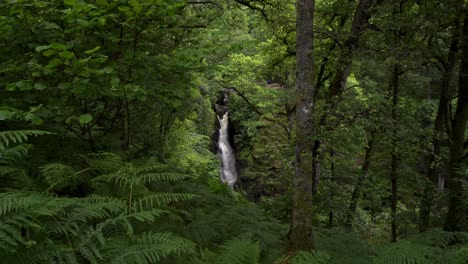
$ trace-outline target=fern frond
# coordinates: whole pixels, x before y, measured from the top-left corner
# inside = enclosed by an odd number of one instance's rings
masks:
[[[444,231],[440,229],[432,229],[424,232],[413,236],[407,239],[412,242],[429,246],[433,246],[441,248],[445,248],[451,246],[459,244],[468,244],[468,232],[450,232]]]
[[[37,193],[32,193],[15,191],[15,192],[0,193],[0,216],[6,215],[12,212],[17,212],[22,210],[26,210],[32,208],[36,208],[42,204],[44,204],[49,198],[44,196]]]
[[[30,245],[16,248],[15,252],[7,253],[0,251],[0,258],[3,263],[27,264],[48,263],[52,263],[52,260],[55,259],[56,263],[79,264],[75,261],[67,260],[63,259],[61,252],[66,252],[66,248],[62,245],[58,244],[54,244],[49,241],[44,242],[39,244],[34,243]]]
[[[55,218],[57,225],[52,225],[48,227],[48,233],[60,235],[66,234],[78,236],[84,226],[89,223],[95,223],[108,221],[108,219],[113,219],[124,212],[126,207],[125,201],[113,198],[105,197],[100,197],[93,195],[94,196],[83,198],[67,198],[69,204],[61,216]]]
[[[457,264],[464,264],[468,258],[468,247],[463,247],[455,252],[455,259],[454,263]]]
[[[214,260],[210,260],[205,263],[233,264],[258,264],[260,256],[260,250],[258,242],[252,241],[250,234],[244,234],[228,241],[220,247],[221,251],[215,258]]]
[[[71,203],[70,199],[55,198],[42,195],[38,193],[30,192],[11,191],[11,192],[0,194],[0,233],[3,233],[0,237],[0,248],[4,248],[10,250],[15,250],[11,246],[27,245],[32,242],[24,238],[24,230],[34,231],[44,229],[44,225],[40,221],[48,218],[57,216],[60,213]]]
[[[91,180],[91,183],[95,184],[98,183],[103,183],[114,184],[118,185],[122,187],[128,187],[131,185],[132,181],[131,176],[127,175],[128,174],[123,173],[122,174],[120,170],[118,172],[110,174],[99,175]]]
[[[141,222],[147,222],[151,223],[155,221],[157,218],[161,216],[169,213],[169,211],[157,209],[153,209],[145,211],[137,212],[126,215],[123,217],[121,218],[133,219],[137,220]]]
[[[0,158],[1,158],[3,162],[11,162],[23,159],[24,158],[28,155],[28,152],[32,149],[32,145],[28,144],[21,144],[19,145],[3,149],[4,150],[0,152],[1,154]]]
[[[0,165],[0,188],[7,188],[12,189],[10,188],[19,189],[26,189],[31,185],[32,181],[28,176],[24,170],[18,167],[14,166],[4,166]]]
[[[143,208],[151,208],[155,206],[160,206],[166,204],[177,202],[190,200],[194,198],[199,197],[198,195],[189,194],[181,193],[154,193],[156,194],[147,195],[141,198],[135,199],[135,204],[138,205],[141,210],[143,210]]]
[[[111,216],[123,211],[125,207],[124,203],[120,201],[110,201],[104,202],[94,204],[90,204],[82,205],[71,210],[67,214],[67,221],[72,222],[84,222],[82,223],[91,222],[97,220],[104,220],[110,218]]]
[[[169,171],[173,170],[171,167],[166,164],[161,164],[157,163],[159,164],[154,164],[149,166],[145,166],[140,168],[138,168],[137,173],[138,174],[156,173],[163,171]]]
[[[171,172],[155,173],[138,174],[134,171],[133,167],[129,165],[130,166],[124,166],[114,173],[102,175],[94,178],[91,182],[94,183],[109,183],[118,185],[122,187],[129,188],[133,186],[140,186],[151,183],[161,181],[179,181],[190,177],[189,175],[178,173]]]
[[[50,163],[40,167],[40,172],[41,174],[49,185],[49,190],[54,189],[61,189],[68,186],[75,186],[79,183],[79,179],[77,174],[75,170],[71,167],[60,163]]]
[[[2,151],[11,144],[14,143],[19,144],[25,142],[29,138],[33,136],[48,135],[53,134],[51,133],[46,131],[34,130],[18,130],[14,131],[4,131],[0,132],[0,151]]]
[[[101,252],[101,247],[105,245],[106,240],[102,231],[99,227],[95,228],[91,226],[79,236],[74,239],[80,242],[74,244],[73,248],[79,255],[83,257],[90,263],[96,263],[100,260],[103,260],[104,258]]]
[[[116,203],[123,202],[121,199],[113,197],[96,195],[95,194],[91,194],[91,195],[82,198],[76,199],[76,204],[94,204],[111,203],[109,202]]]
[[[147,184],[152,182],[161,181],[178,181],[186,179],[191,177],[190,175],[174,172],[160,172],[156,173],[148,173],[136,174],[139,176],[138,179],[141,183]]]
[[[330,264],[331,262],[332,257],[327,253],[323,251],[316,251],[312,252],[302,251],[298,251],[291,259],[287,260],[287,262],[285,263],[292,264]]]
[[[103,172],[106,173],[114,172],[120,168],[124,165],[122,158],[117,155],[112,153],[105,152],[103,153],[94,153],[86,155],[81,156],[86,163],[92,168]]]
[[[113,258],[108,262],[113,264],[150,263],[158,263],[162,260],[173,255],[181,255],[185,254],[190,255],[195,255],[195,244],[192,242],[183,238],[178,237],[170,233],[146,233],[132,239],[129,244],[123,247],[120,245],[112,250],[115,254]]]
[[[7,148],[0,152],[0,187],[7,188],[12,188],[23,189],[28,187],[31,183],[31,179],[27,175],[23,169],[23,161],[27,156],[29,151],[32,147],[32,145],[26,144],[22,144]]]
[[[327,252],[332,258],[332,263],[341,263],[345,262],[348,264],[373,264],[372,259],[369,253],[370,246],[355,233],[337,228],[333,229],[317,230],[315,236],[317,247],[317,251]]]
[[[376,264],[403,264],[407,263],[422,264],[429,264],[433,263],[448,264],[453,263],[451,259],[440,257],[444,255],[442,250],[440,249],[423,245],[412,243],[406,240],[401,240],[396,243],[386,244],[381,250],[377,252],[377,256],[374,260]]]

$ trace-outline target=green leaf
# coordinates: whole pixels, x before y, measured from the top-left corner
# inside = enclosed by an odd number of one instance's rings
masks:
[[[62,82],[64,83],[60,83],[58,86],[59,89],[69,89],[71,87],[71,83],[67,82]]]
[[[94,53],[100,49],[100,46],[95,47],[94,49],[85,51],[85,54],[89,54],[87,55],[92,54]]]
[[[52,49],[61,51],[69,49],[68,48],[68,46],[64,44],[58,43],[51,43],[50,45]]]
[[[104,73],[109,74],[113,72],[114,71],[113,68],[109,67],[106,67],[102,69]]]
[[[43,46],[39,46],[34,49],[38,52],[39,52],[49,49],[51,46],[50,45],[47,45]]]
[[[63,51],[59,53],[59,55],[60,57],[68,60],[76,58],[75,57],[75,56],[73,52],[67,51]]]
[[[25,120],[27,121],[31,121],[31,123],[35,125],[39,125],[43,124],[43,120],[40,117],[33,113],[30,112],[25,115]]]
[[[75,121],[76,117],[77,116],[71,116],[65,119],[65,121],[66,124],[71,124],[74,119]]]
[[[111,85],[114,86],[118,85],[120,83],[120,79],[117,77],[112,77],[111,80]]]
[[[128,6],[119,6],[118,9],[119,10],[123,12],[127,13],[130,9]]]
[[[92,121],[93,117],[89,114],[83,114],[85,115],[80,115],[78,119],[81,124],[86,124]]]
[[[64,0],[64,3],[67,5],[73,6],[76,5],[76,0]]]
[[[46,68],[51,69],[56,67],[61,64],[61,60],[57,58],[53,58],[55,59],[52,59],[46,67]]]
[[[42,91],[43,90],[47,88],[47,85],[41,82],[37,82],[39,83],[35,83],[34,88],[34,89]]]
[[[47,49],[49,50],[45,50],[42,54],[47,57],[54,55],[56,52],[55,50]]]
[[[43,24],[45,29],[54,29],[61,30],[60,25],[59,27],[56,23],[44,22]]]
[[[140,2],[137,0],[130,0],[129,3],[132,7],[134,12],[137,14],[141,13],[142,9]]]
[[[28,80],[24,80],[20,81],[16,83],[16,87],[23,91],[26,90],[32,90],[33,88],[32,82]]]
[[[7,110],[0,110],[0,120],[6,120],[12,118],[14,116],[14,112]]]

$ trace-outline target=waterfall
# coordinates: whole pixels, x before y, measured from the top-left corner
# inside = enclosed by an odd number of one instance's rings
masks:
[[[228,112],[226,112],[221,119],[218,115],[218,120],[220,125],[218,142],[219,148],[219,153],[221,157],[222,161],[222,165],[220,177],[221,177],[221,181],[227,184],[232,188],[236,182],[238,177],[235,164],[235,157],[234,152],[230,144],[228,134],[228,129],[229,123]]]

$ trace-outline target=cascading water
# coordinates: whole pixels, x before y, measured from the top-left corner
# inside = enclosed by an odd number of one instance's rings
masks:
[[[230,144],[228,134],[228,129],[229,123],[228,112],[226,112],[221,119],[218,115],[218,120],[220,125],[219,134],[218,144],[219,148],[219,153],[221,157],[222,161],[221,176],[221,181],[227,184],[231,187],[233,187],[237,180],[238,175],[236,170],[235,161],[235,157],[234,152]]]

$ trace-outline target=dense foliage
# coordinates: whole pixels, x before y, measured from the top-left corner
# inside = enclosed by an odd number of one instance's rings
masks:
[[[296,26],[310,27],[309,21],[296,20],[295,0],[268,0],[6,0],[0,2],[0,263],[292,263],[465,263],[468,259],[467,179],[468,171],[468,79],[468,3],[463,0],[355,0],[311,1],[314,17],[312,42],[305,55],[314,59],[299,67],[301,31]],[[219,181],[221,162],[217,156],[217,116],[229,111],[231,141],[236,152],[240,178],[233,190]],[[314,230],[312,243],[297,243],[294,225],[298,193],[307,199],[306,218]],[[306,176],[311,185],[298,188],[298,145],[305,148]],[[299,92],[301,67],[313,66],[308,99]],[[305,126],[298,126],[298,114],[308,122]],[[295,245],[316,245],[303,248]]]

